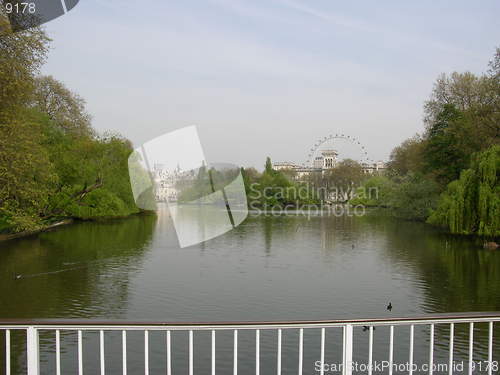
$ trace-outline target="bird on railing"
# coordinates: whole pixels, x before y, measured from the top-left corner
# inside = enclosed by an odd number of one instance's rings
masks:
[[[386,308],[388,311],[392,311],[392,309],[393,307],[391,302],[390,301]]]

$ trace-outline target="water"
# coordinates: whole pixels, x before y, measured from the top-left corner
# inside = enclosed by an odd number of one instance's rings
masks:
[[[141,216],[101,223],[85,222],[33,237],[0,243],[0,318],[68,318],[188,321],[301,320],[417,315],[446,312],[500,310],[500,252],[486,251],[471,239],[446,235],[424,224],[399,221],[375,213],[362,217],[251,216],[236,229],[222,236],[199,245],[183,249],[178,248],[175,232],[167,215]],[[228,332],[217,334],[217,374],[229,374],[232,370],[232,335]],[[239,374],[254,373],[254,338],[251,332],[240,332]],[[294,330],[283,333],[283,374],[296,373],[298,333]],[[261,332],[262,375],[276,372],[275,333]],[[197,333],[195,337],[196,374],[209,374],[209,333]],[[314,374],[314,362],[319,360],[319,331],[305,332],[304,374]],[[151,374],[165,373],[165,349],[163,333],[151,333]],[[143,372],[143,337],[132,332],[129,336],[129,374]],[[86,333],[84,345],[85,373],[93,374],[98,372],[98,333]],[[109,374],[121,372],[120,333],[108,333],[106,339]],[[63,373],[75,374],[76,334],[68,333],[63,336],[63,344],[69,348],[63,355]],[[326,362],[333,363],[341,360],[341,331],[327,330]],[[186,333],[175,333],[173,338],[176,349],[173,364],[175,370],[186,374]],[[53,373],[54,365],[52,334],[42,334],[42,374]],[[406,361],[408,352],[408,327],[395,330],[395,361]],[[387,359],[388,328],[380,327],[375,331],[375,359]],[[437,325],[436,330],[436,360],[446,362],[448,327]],[[429,329],[416,329],[416,361],[427,361]],[[468,326],[456,325],[455,357],[465,359],[467,351]],[[368,334],[356,328],[354,358],[365,362]],[[19,353],[24,346],[22,335],[13,335],[15,374],[23,369],[25,358]],[[477,324],[475,358],[486,359],[485,325]],[[3,337],[0,337],[0,372],[4,362]],[[493,354],[499,360],[500,346],[496,341]],[[391,313],[384,308],[390,300],[394,308]],[[494,335],[499,338],[500,330],[496,326]]]

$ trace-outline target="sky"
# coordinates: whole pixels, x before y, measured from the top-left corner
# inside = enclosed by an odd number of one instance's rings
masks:
[[[500,47],[500,1],[398,1],[270,0],[204,0],[196,1],[82,0],[71,12],[44,25],[53,40],[48,60],[41,73],[52,75],[85,99],[96,130],[118,132],[131,140],[136,147],[160,135],[187,126],[196,125],[208,162],[223,162],[262,168],[267,155],[274,161],[305,162],[310,149],[318,139],[336,133],[350,135],[363,145],[373,160],[387,160],[392,149],[404,140],[423,130],[423,102],[428,99],[435,81],[441,72],[470,71],[479,74],[485,71],[496,47]],[[329,146],[342,149],[341,141]]]

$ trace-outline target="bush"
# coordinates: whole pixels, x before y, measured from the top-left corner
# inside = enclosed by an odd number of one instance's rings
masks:
[[[395,216],[400,218],[412,220],[424,221],[428,218],[432,211],[437,206],[439,189],[438,184],[432,180],[427,179],[419,175],[413,175],[406,178],[401,184],[395,185],[395,188],[390,198],[389,204],[392,208]]]
[[[369,178],[368,178],[356,192],[356,197],[350,200],[349,203],[353,205],[363,205],[369,207],[389,207],[390,198],[394,190],[395,186],[394,182],[383,176],[374,176]]]

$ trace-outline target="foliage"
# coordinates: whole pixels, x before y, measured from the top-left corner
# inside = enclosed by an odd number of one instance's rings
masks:
[[[268,157],[266,158],[265,167],[265,173],[272,175],[274,172],[272,164],[270,157]]]
[[[45,61],[48,48],[49,39],[43,31],[39,28],[31,28],[25,31],[13,33],[10,29],[9,22],[6,16],[0,11],[0,123],[5,123],[6,119],[5,114],[14,115],[16,110],[29,102],[34,84],[33,80],[34,76]]]
[[[261,174],[254,168],[241,168],[241,173],[243,178],[245,189],[245,190],[247,197],[249,196],[251,192],[251,188],[252,184],[257,183],[259,178]]]
[[[500,80],[500,48],[497,47],[493,58],[489,63],[489,68],[488,73],[489,77],[493,80]]]
[[[21,32],[13,33],[10,29],[7,18],[0,12],[0,220],[3,230],[10,230],[14,227],[20,230],[35,229],[39,226],[37,215],[47,202],[48,193],[53,187],[57,179],[53,169],[48,161],[48,154],[39,142],[43,137],[42,126],[32,119],[26,107],[32,94],[34,77],[45,60],[48,47],[48,37],[38,28],[34,28]]]
[[[438,198],[438,187],[436,183],[431,180],[425,178],[419,174],[411,174],[411,173],[396,181],[384,176],[375,176],[364,181],[361,187],[357,189],[356,197],[348,202],[353,205],[361,204],[370,207],[382,207],[389,208],[392,215],[401,219],[423,221],[427,219],[432,209],[436,207]]]
[[[294,181],[282,172],[274,170],[269,156],[266,160],[264,172],[259,175],[257,171],[252,168],[244,170],[244,175],[245,188],[247,192],[248,203],[250,208],[258,208],[271,209],[275,207],[283,208],[288,207],[296,207],[300,205],[313,204],[319,203],[319,199],[316,191],[310,188],[309,184]]]
[[[96,213],[95,216],[123,216],[137,211],[131,191],[128,175],[128,165],[127,160],[132,150],[130,142],[116,135],[107,135],[100,137],[74,137],[61,132],[49,121],[46,131],[49,135],[45,144],[50,156],[50,160],[55,167],[59,178],[58,190],[50,195],[51,201],[45,212],[45,216],[55,215],[87,218],[92,217],[92,212]],[[95,205],[98,200],[102,205],[97,211]],[[112,204],[107,204],[102,200],[107,197]],[[75,205],[81,208],[76,210]],[[84,213],[81,217],[78,213]],[[85,211],[83,207],[89,208]],[[116,204],[117,199],[120,203]]]
[[[498,73],[494,73],[494,63],[490,63],[490,73],[477,76],[469,72],[460,73],[454,72],[448,76],[444,74],[437,78],[431,97],[425,104],[425,120],[428,130],[438,121],[446,106],[453,106],[467,118],[473,137],[466,139],[468,147],[477,151],[485,149],[498,142],[500,135],[500,97]]]
[[[388,173],[393,177],[404,176],[411,172],[417,172],[422,170],[423,162],[423,149],[425,146],[425,140],[419,135],[415,135],[415,136],[406,140],[400,145],[394,148],[390,155],[390,159],[388,163]]]
[[[404,219],[411,220],[425,221],[428,217],[433,209],[437,206],[439,190],[438,185],[432,180],[426,178],[419,174],[414,175],[408,175],[400,184],[395,184],[388,202],[388,204],[392,209],[394,216]]]
[[[494,58],[490,63],[488,73],[477,76],[469,72],[438,76],[430,98],[424,105],[426,129],[422,136],[416,136],[405,141],[392,151],[388,175],[395,184],[390,190],[384,187],[389,197],[388,201],[383,203],[391,206],[395,214],[401,217],[417,219],[425,219],[432,212],[427,222],[447,227],[454,233],[470,233],[484,235],[492,235],[498,222],[491,215],[500,216],[498,212],[498,187],[482,180],[478,175],[479,163],[474,155],[498,146],[500,138],[500,49],[497,48]],[[436,210],[436,193],[445,191],[441,196]],[[378,205],[383,204],[379,201],[371,201]]]
[[[41,113],[46,113],[56,126],[63,132],[83,136],[85,135],[90,136],[93,132],[90,123],[90,116],[85,110],[85,101],[78,95],[72,92],[61,83],[51,76],[40,76],[35,78],[34,85],[34,91],[32,96],[30,105],[38,109]]]
[[[391,197],[396,185],[392,180],[385,176],[372,176],[363,182],[363,184],[357,189],[355,197],[349,201],[350,204],[355,205],[363,205],[369,207],[389,207]]]
[[[345,159],[338,162],[334,167],[324,171],[316,171],[308,174],[305,179],[307,185],[314,195],[323,200],[328,201],[344,202],[355,196],[355,190],[366,177],[361,166],[358,162],[351,159]]]
[[[499,182],[500,166],[500,146],[496,145],[485,151],[474,156],[470,168],[462,172],[459,179],[454,181],[449,184],[446,191],[442,194],[438,208],[433,212],[428,221],[433,224],[447,227],[452,233],[461,234],[476,234],[484,236],[500,236],[500,186]]]
[[[425,145],[423,154],[425,166],[425,170],[431,174],[440,184],[445,185],[451,181],[458,178],[461,170],[468,166],[470,154],[475,150],[471,146],[469,139],[472,130],[470,120],[453,105],[449,104],[445,104],[441,112],[437,114],[436,118],[432,124],[430,124],[427,133],[427,141]]]
[[[21,230],[38,229],[40,225],[38,217],[45,207],[50,193],[56,187],[57,175],[50,161],[48,152],[39,142],[43,137],[42,126],[29,118],[25,111],[20,111],[17,118],[6,124],[0,124],[0,215],[11,226]]]
[[[38,229],[55,218],[69,216],[79,218],[87,218],[109,216],[123,216],[137,211],[129,184],[127,159],[132,150],[130,142],[117,135],[107,134],[98,137],[90,126],[90,118],[84,109],[84,101],[52,77],[36,77],[40,66],[45,61],[49,40],[43,31],[38,28],[12,33],[4,16],[0,15],[0,231],[14,232]]]
[[[71,201],[69,205],[65,207],[65,214],[74,217],[84,219],[92,219],[99,218],[127,216],[131,214],[131,209],[125,203],[125,202],[112,192],[106,189],[98,189],[89,193],[82,202]]]
[[[365,177],[362,167],[359,163],[351,159],[345,159],[340,161],[336,164],[334,168],[327,170],[323,178],[329,187],[334,187],[338,189],[342,189],[344,192],[349,190],[353,188],[353,186],[358,186]]]

